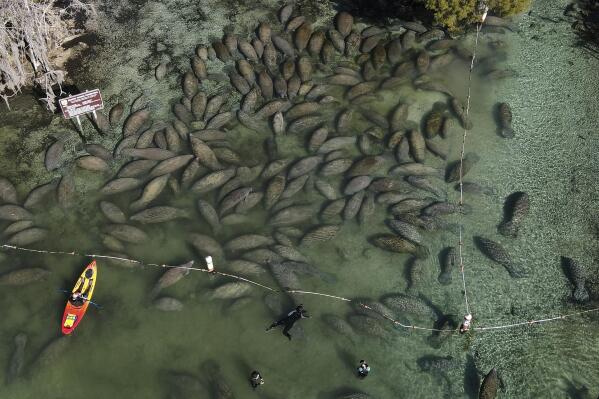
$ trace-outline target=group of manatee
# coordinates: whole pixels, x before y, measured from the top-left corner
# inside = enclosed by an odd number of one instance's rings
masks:
[[[127,246],[142,244],[150,237],[144,226],[181,219],[183,223],[204,221],[206,229],[188,235],[188,243],[201,257],[212,256],[220,269],[249,278],[269,273],[283,290],[302,288],[300,278],[315,276],[334,283],[335,277],[316,268],[301,249],[334,239],[346,222],[371,223],[377,209],[388,212],[381,234],[366,238],[369,243],[383,250],[410,255],[409,287],[419,284],[419,262],[431,255],[426,243],[427,234],[437,231],[456,232],[458,225],[446,216],[471,212],[469,205],[447,201],[447,184],[459,191],[460,176],[466,176],[480,158],[474,153],[466,153],[463,161],[448,161],[448,138],[457,137],[456,126],[470,130],[474,127],[462,103],[438,77],[448,64],[470,61],[471,50],[441,30],[408,21],[393,29],[367,26],[360,30],[349,12],[338,12],[331,28],[317,28],[288,4],[279,11],[280,26],[261,21],[251,38],[230,33],[208,45],[198,46],[181,81],[183,96],[173,107],[171,121],[154,120],[151,109],[135,105],[122,123],[125,107],[119,103],[111,108],[107,117],[98,111],[94,122],[100,133],[109,135],[121,126],[123,135],[112,150],[94,142],[85,144],[86,153],[67,166],[60,165],[65,143],[59,139],[46,150],[45,167],[50,171],[64,169],[63,177],[35,188],[20,202],[12,182],[0,178],[0,220],[11,222],[4,230],[5,244],[28,247],[45,239],[49,231],[36,225],[34,211],[53,196],[64,210],[74,206],[73,195],[76,191],[72,166],[109,175],[117,166],[119,171],[100,188],[101,199],[98,206],[106,220],[99,238],[108,255],[127,258]],[[362,299],[371,310],[357,306],[345,317],[327,313],[320,318],[335,333],[354,339],[356,334],[384,338],[392,334],[392,326],[382,315],[428,322],[451,333],[458,325],[424,297],[411,293],[388,293],[377,299]],[[515,239],[529,211],[529,198],[525,192],[516,192],[506,199],[505,219],[498,226],[499,234]],[[159,294],[190,273],[186,268],[171,268],[160,277],[150,294],[153,305],[164,312],[184,309],[181,300]],[[489,237],[475,236],[474,243],[487,258],[503,266],[512,278],[524,277],[527,272],[514,262],[504,245]],[[233,281],[214,288],[211,298],[244,305],[254,287],[245,281]],[[419,92],[435,92],[443,98],[420,116],[415,104],[400,100],[393,94],[406,86]],[[588,301],[584,269],[573,259],[564,259],[564,269],[575,286],[573,297],[578,302]],[[37,269],[18,269],[0,276],[0,285],[20,285],[43,279],[49,272]],[[442,249],[438,280],[443,286],[452,283],[452,270],[459,266],[455,247]],[[514,137],[510,105],[501,102],[494,111],[501,137]],[[264,221],[255,232],[235,236],[223,233],[226,228],[248,223],[249,215],[263,215]],[[14,379],[21,371],[26,337],[17,334],[9,378]],[[483,380],[480,398],[495,398],[498,382],[494,368]],[[182,208],[162,203],[162,198],[192,195],[196,209]],[[508,76],[510,72],[495,68],[492,60],[481,60],[481,72],[490,79]],[[466,180],[461,187],[466,195],[495,195],[492,189]],[[285,308],[280,295],[268,294],[263,301],[277,317]],[[170,66],[163,62],[155,68],[155,79],[162,80],[169,74]],[[429,341],[435,349],[444,343],[444,334],[433,334]],[[232,398],[230,388],[217,388],[215,398]],[[234,140],[248,132],[256,140],[241,145]],[[497,51],[503,47],[502,40],[492,40],[485,44]],[[199,387],[190,376],[172,378]],[[126,199],[128,210],[116,204],[112,198]],[[218,91],[208,92],[210,80],[217,80]],[[368,398],[364,393],[353,393],[342,398]],[[492,19],[498,27],[502,20]]]

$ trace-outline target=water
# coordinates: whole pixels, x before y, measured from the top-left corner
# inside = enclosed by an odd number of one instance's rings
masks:
[[[0,302],[4,310],[0,331],[0,362],[9,363],[15,334],[23,331],[28,337],[23,378],[2,389],[2,397],[17,398],[84,396],[95,398],[131,396],[149,398],[210,397],[209,376],[200,366],[210,358],[219,364],[224,378],[237,397],[298,398],[332,398],[357,390],[376,398],[411,397],[476,397],[477,382],[494,366],[503,378],[501,397],[595,397],[598,391],[596,314],[540,325],[448,338],[437,350],[431,346],[428,332],[404,330],[382,322],[387,331],[382,338],[360,335],[349,338],[333,333],[323,320],[325,313],[344,317],[354,311],[348,303],[323,297],[297,294],[295,300],[304,304],[312,317],[299,322],[292,343],[277,330],[265,333],[263,329],[280,315],[267,308],[264,298],[269,292],[256,286],[243,303],[211,299],[211,289],[231,280],[194,272],[160,294],[180,299],[185,305],[181,312],[162,312],[151,307],[150,290],[164,270],[149,266],[122,267],[101,259],[95,298],[105,309],[91,308],[60,354],[39,366],[38,353],[58,335],[65,298],[55,289],[70,288],[86,262],[86,258],[7,251],[0,264],[0,273],[20,267],[44,267],[53,272],[48,282],[18,287],[1,287]],[[597,126],[597,82],[588,83],[597,62],[569,44],[572,38],[568,23],[552,24],[538,18],[560,14],[558,1],[536,4],[532,14],[521,18],[519,34],[481,36],[480,60],[488,54],[487,41],[500,38],[508,43],[506,66],[516,70],[518,77],[497,81],[474,77],[472,111],[475,129],[469,132],[466,150],[478,153],[481,159],[466,178],[494,188],[495,196],[464,196],[475,211],[464,218],[464,254],[468,292],[476,326],[500,325],[581,310],[569,301],[571,286],[562,273],[559,256],[571,256],[584,264],[591,279],[588,286],[596,304],[598,290],[596,220],[587,216],[597,210]],[[272,18],[277,6],[265,2],[249,11],[243,5],[214,2],[194,7],[149,2],[130,15],[126,5],[115,5],[100,31],[116,45],[98,48],[99,63],[82,64],[81,84],[102,88],[107,104],[130,103],[143,90],[157,119],[168,117],[170,106],[180,95],[177,69],[185,70],[193,48],[233,22],[236,32],[251,31],[259,18]],[[370,236],[384,232],[385,209],[379,205],[367,224],[345,223],[334,240],[301,250],[320,271],[336,276],[333,283],[314,277],[300,277],[302,289],[347,297],[379,299],[383,294],[407,292],[407,256],[378,250],[367,242]],[[61,174],[43,172],[43,152],[54,136],[67,137],[67,159],[82,154],[79,135],[58,117],[50,121],[23,96],[14,103],[15,112],[2,115],[2,174],[17,183],[21,200],[31,188]],[[83,253],[107,253],[99,238],[106,221],[98,210],[98,189],[112,176],[75,169],[76,205],[64,212],[51,200],[36,216],[36,223],[51,229],[50,237],[34,247]],[[151,238],[143,245],[127,245],[126,254],[146,262],[176,265],[193,258],[200,268],[203,260],[187,243],[188,233],[212,234],[195,210],[192,219],[142,227]],[[454,269],[452,285],[442,286],[437,282],[439,268],[436,255],[442,248],[459,244],[452,232],[424,233],[431,256],[425,260],[422,279],[410,293],[421,293],[445,313],[459,320],[465,312],[460,276]],[[518,189],[530,193],[532,209],[517,240],[497,236],[496,226],[502,217],[503,198]],[[498,239],[529,272],[527,279],[512,280],[503,267],[492,263],[473,247],[473,234]],[[400,100],[411,102],[410,119],[416,120],[444,96],[401,88],[375,104],[381,114]],[[258,134],[236,126],[234,147],[248,163],[265,159],[256,149],[268,132]],[[516,137],[510,141],[499,137],[490,111],[498,100],[512,105]],[[272,231],[264,222],[264,212],[256,208],[242,225],[227,226],[217,238],[222,243],[239,234]],[[445,82],[463,100],[468,63],[462,61],[443,71]],[[458,365],[436,374],[419,370],[418,358],[430,356],[452,356]],[[154,203],[194,209],[195,195],[173,195],[168,188]],[[318,26],[324,26],[334,13],[327,3],[305,4],[302,10],[314,16]],[[175,69],[164,82],[156,83],[150,72],[162,57],[169,57]],[[282,156],[302,156],[303,141],[285,136],[279,144]],[[83,140],[112,146],[121,133],[101,137],[86,125]],[[455,126],[449,140],[449,162],[459,158],[462,130]],[[247,380],[252,369],[259,369],[267,384],[252,393]],[[373,369],[365,381],[354,377],[359,359],[366,359]],[[197,377],[201,386],[176,387],[174,374]],[[110,198],[125,210],[139,193],[130,193]],[[297,201],[315,204],[317,193],[300,193]],[[273,288],[277,283],[266,273],[254,279]],[[451,185],[441,184],[452,202],[460,197]],[[409,317],[411,321],[431,328],[433,319]],[[443,161],[427,156],[427,164],[443,168]],[[226,270],[226,262],[216,258],[216,269]],[[114,33],[121,29],[132,33],[125,39]],[[282,295],[282,307],[291,307],[291,299]],[[129,15],[128,26],[113,22]],[[22,113],[29,108],[28,123],[23,122]],[[155,51],[158,42],[168,50]]]

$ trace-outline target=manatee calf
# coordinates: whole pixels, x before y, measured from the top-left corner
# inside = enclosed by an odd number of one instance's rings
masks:
[[[509,254],[500,243],[491,240],[480,236],[475,236],[474,239],[476,245],[481,252],[489,259],[504,266],[512,278],[521,278],[526,276],[526,273],[520,265],[515,264]]]
[[[589,295],[587,289],[585,288],[586,278],[586,274],[584,268],[575,260],[571,258],[563,257],[561,258],[562,264],[562,268],[567,277],[574,286],[574,289],[572,295],[573,299],[578,302],[583,303],[589,301]]]
[[[498,226],[498,232],[504,236],[513,237],[517,237],[520,226],[527,215],[529,210],[529,195],[525,192],[515,192],[507,196],[504,207],[504,219]]]
[[[372,239],[372,243],[376,246],[382,249],[393,252],[402,253],[410,253],[419,258],[423,259],[429,257],[429,251],[427,247],[415,244],[403,238],[393,235],[386,234],[377,236]]]
[[[106,195],[112,195],[136,189],[144,183],[141,179],[129,177],[119,177],[108,182],[100,189],[100,193]]]

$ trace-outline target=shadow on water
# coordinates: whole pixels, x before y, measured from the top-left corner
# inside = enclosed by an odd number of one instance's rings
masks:
[[[431,15],[427,11],[419,0],[336,0],[336,9],[349,12],[355,17],[361,18],[370,23],[383,23],[387,21],[391,18],[398,18],[407,20],[411,20],[415,19],[425,23],[431,23]]]

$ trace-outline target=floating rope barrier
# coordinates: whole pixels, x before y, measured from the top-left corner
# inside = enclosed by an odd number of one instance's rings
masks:
[[[466,120],[469,120],[469,115],[471,99],[472,71],[473,72],[478,44],[479,35],[486,17],[488,10],[488,6],[481,4],[484,8],[480,23],[477,24],[475,42],[468,75],[467,96],[466,106],[465,110]],[[458,247],[460,266],[460,270],[465,303],[466,315],[471,315],[467,291],[465,277],[463,257],[463,209],[458,213],[460,214],[459,233],[459,240]],[[462,142],[460,158],[459,177],[459,181],[460,197],[459,204],[462,209],[464,204],[463,195],[463,165],[465,153],[465,145],[467,134],[467,127],[465,123],[462,139]]]
[[[364,303],[340,296],[317,292],[292,289],[277,289],[234,274],[190,266],[185,265],[193,264],[194,260],[179,266],[153,263],[146,263],[142,261],[128,258],[107,255],[89,254],[84,254],[75,252],[43,250],[39,250],[11,245],[3,244],[0,248],[27,252],[97,258],[110,259],[160,268],[177,268],[200,272],[232,278],[252,284],[272,292],[292,294],[300,294],[320,296],[351,303],[354,303],[365,309],[375,313],[396,325],[404,329],[443,333],[453,335],[458,333],[457,329],[452,330],[432,328],[413,325],[404,324],[388,315],[384,314]],[[477,331],[491,331],[516,327],[539,324],[547,322],[560,320],[592,312],[599,312],[599,308],[595,308],[586,310],[548,318],[526,321],[510,324],[494,326],[473,327],[472,330]]]

